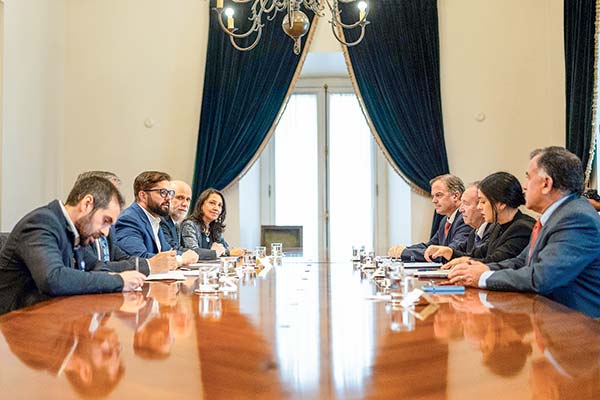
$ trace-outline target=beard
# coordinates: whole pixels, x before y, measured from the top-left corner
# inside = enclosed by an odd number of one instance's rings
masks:
[[[77,221],[74,224],[80,236],[80,245],[85,246],[89,245],[94,240],[100,237],[100,232],[94,232],[91,221],[95,211],[81,218]]]
[[[149,200],[147,204],[148,208],[149,211],[153,213],[162,217],[165,217],[169,215],[169,211],[170,201],[166,201],[162,203],[158,203],[156,202],[151,198],[149,198]]]
[[[174,221],[178,223],[180,223],[184,220],[188,213],[188,211],[183,211],[175,210],[175,211],[171,213],[171,216]]]

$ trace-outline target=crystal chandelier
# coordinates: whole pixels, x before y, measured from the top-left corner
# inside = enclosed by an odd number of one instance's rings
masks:
[[[300,10],[301,5],[321,17],[325,16],[325,8],[329,10],[331,17],[329,21],[335,38],[341,43],[347,46],[353,46],[361,42],[364,36],[366,25],[370,23],[366,20],[368,13],[366,1],[358,1],[357,6],[359,10],[359,17],[354,23],[346,24],[341,21],[341,11],[338,3],[353,3],[358,0],[228,0],[235,4],[246,5],[251,4],[248,19],[252,26],[245,32],[238,32],[234,22],[234,10],[230,8],[224,8],[224,0],[217,0],[214,10],[217,14],[220,27],[228,36],[233,47],[241,51],[248,51],[253,49],[261,39],[262,30],[264,26],[263,17],[268,21],[272,21],[276,16],[278,12],[287,12],[283,19],[282,28],[286,34],[294,40],[294,53],[299,54],[301,50],[301,38],[308,32],[310,25],[309,19],[304,12]],[[360,36],[354,41],[348,42],[340,36],[340,28],[348,30],[360,28]],[[254,40],[246,47],[238,44],[237,40],[248,38],[254,35]]]

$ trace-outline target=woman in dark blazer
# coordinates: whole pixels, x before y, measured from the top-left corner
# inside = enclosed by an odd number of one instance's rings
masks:
[[[482,213],[486,222],[494,224],[487,243],[473,250],[470,257],[483,263],[496,262],[515,257],[528,245],[535,220],[531,217],[522,213],[517,207],[526,204],[521,184],[515,176],[506,172],[498,172],[488,176],[481,181],[478,187],[479,191],[479,197],[478,208]],[[449,267],[467,261],[468,257],[458,257],[445,265]]]
[[[221,256],[233,255],[238,256],[243,253],[243,249],[230,249],[228,244],[223,237],[224,227],[225,229],[226,206],[224,197],[221,192],[215,189],[210,188],[202,192],[195,205],[192,214],[181,224],[181,235],[182,245],[187,248],[194,250],[199,256],[200,260],[214,259]]]

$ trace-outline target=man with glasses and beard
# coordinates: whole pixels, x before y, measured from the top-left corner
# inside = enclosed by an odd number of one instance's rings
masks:
[[[161,265],[168,265],[169,269],[175,269],[178,265],[186,265],[196,262],[198,258],[197,254],[190,250],[181,253],[172,249],[160,227],[161,217],[169,216],[170,203],[175,193],[171,186],[170,177],[167,173],[156,171],[144,171],[134,179],[134,192],[135,200],[120,216],[115,226],[116,239],[119,247],[130,255],[145,258],[150,258],[157,256],[166,259],[166,263],[160,262]],[[156,263],[150,262],[151,272],[159,272],[156,267]]]
[[[92,271],[93,266],[86,265],[84,258],[84,248],[99,237],[108,235],[110,227],[117,219],[124,202],[122,196],[112,183],[106,179],[97,177],[89,177],[76,182],[67,199],[66,203],[56,200],[29,213],[18,222],[10,234],[5,245],[0,253],[0,314],[36,303],[52,296],[58,296],[134,290],[143,285],[145,276],[136,271],[124,271],[119,273]]]

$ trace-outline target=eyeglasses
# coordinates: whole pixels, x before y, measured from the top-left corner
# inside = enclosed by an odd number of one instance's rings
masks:
[[[175,194],[175,191],[166,189],[162,188],[164,189],[157,189],[143,190],[146,192],[159,192],[159,193],[162,198],[166,198],[168,197],[173,198]]]

